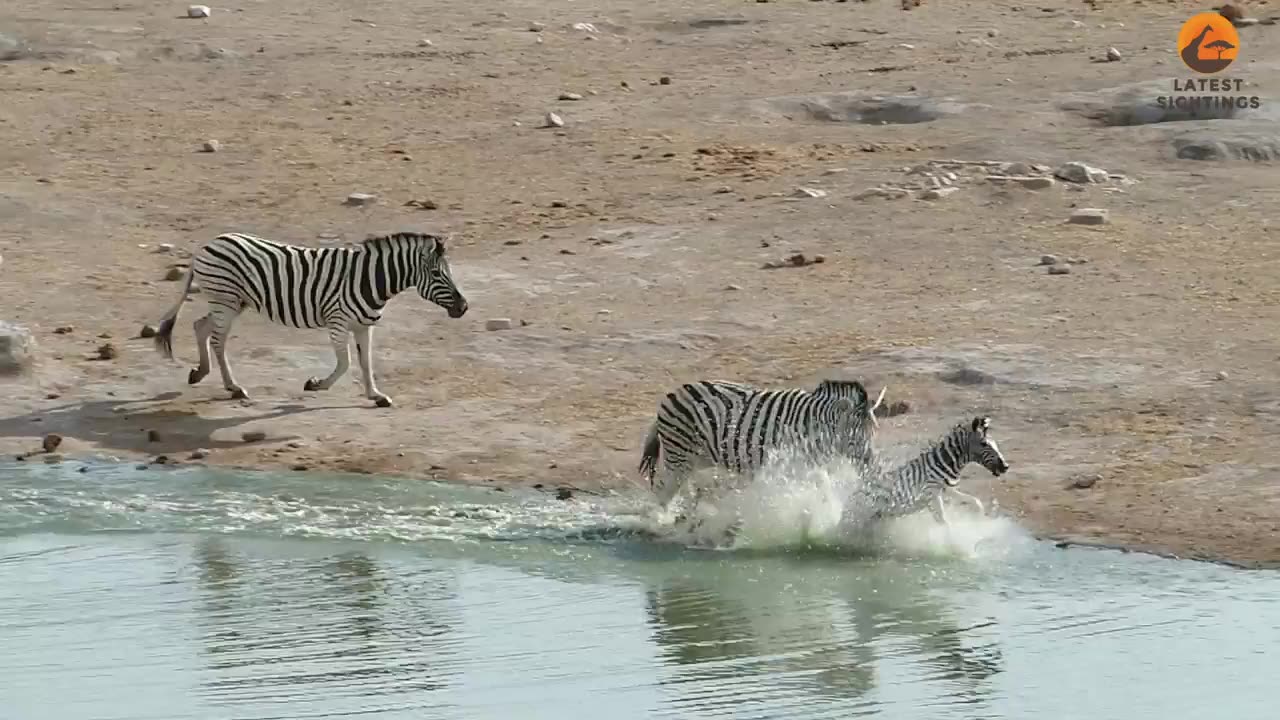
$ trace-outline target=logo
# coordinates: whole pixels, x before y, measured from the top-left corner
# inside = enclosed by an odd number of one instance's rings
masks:
[[[1228,18],[1216,12],[1205,12],[1196,15],[1184,23],[1178,35],[1177,44],[1182,61],[1193,71],[1203,74],[1213,74],[1228,68],[1236,59],[1240,44],[1238,33]]]

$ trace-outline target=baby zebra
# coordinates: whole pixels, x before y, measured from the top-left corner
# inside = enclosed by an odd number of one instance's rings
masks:
[[[666,395],[647,434],[639,470],[647,478],[662,508],[667,506],[693,472],[715,465],[739,473],[754,471],[763,465],[769,451],[789,446],[818,459],[841,453],[871,468],[874,464],[871,434],[876,423],[874,413],[885,393],[872,405],[861,382],[824,380],[812,392],[803,389],[767,390],[730,382],[702,381],[686,384]],[[660,455],[664,471],[661,478],[656,477]]]
[[[989,436],[990,417],[976,417],[969,423],[959,423],[917,457],[884,475],[877,486],[873,486],[868,492],[872,505],[871,521],[876,521],[913,514],[929,505],[934,518],[941,524],[948,525],[943,504],[943,493],[947,489],[972,500],[982,507],[980,501],[955,489],[961,472],[968,463],[977,462],[998,478],[1010,469],[993,438]]]
[[[188,383],[195,385],[210,372],[210,346],[218,362],[224,386],[238,400],[249,396],[234,378],[225,352],[233,322],[244,309],[252,308],[278,324],[298,328],[326,328],[336,357],[336,368],[325,378],[310,377],[304,384],[305,391],[328,390],[350,368],[349,341],[354,336],[366,394],[379,407],[391,407],[392,399],[378,390],[373,377],[372,356],[373,329],[390,298],[413,286],[421,297],[446,309],[450,318],[460,318],[467,312],[468,304],[454,282],[445,255],[444,238],[428,234],[405,232],[369,238],[355,247],[312,248],[281,243],[241,233],[222,234],[200,248],[193,257],[181,297],[162,320],[154,340],[157,350],[172,360],[172,338],[175,322],[195,279],[199,279],[209,303],[209,312],[194,323],[200,365],[189,372]]]

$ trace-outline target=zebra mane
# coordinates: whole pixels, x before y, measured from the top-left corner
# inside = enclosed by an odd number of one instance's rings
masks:
[[[393,245],[398,242],[417,242],[431,245],[428,252],[440,257],[445,255],[446,249],[444,237],[427,233],[406,231],[380,235],[368,235],[360,244],[361,248],[374,249],[381,249]]]
[[[855,398],[858,403],[867,404],[869,398],[864,385],[860,382],[855,380],[851,381],[841,380],[823,379],[811,393],[815,395],[823,395],[835,397]]]

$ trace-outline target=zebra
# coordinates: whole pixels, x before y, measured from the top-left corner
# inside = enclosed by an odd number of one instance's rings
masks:
[[[647,433],[639,470],[655,493],[659,506],[665,509],[692,472],[715,465],[740,474],[762,467],[769,451],[793,444],[813,457],[841,453],[871,468],[875,462],[871,440],[876,425],[875,410],[883,400],[884,389],[873,405],[864,386],[858,381],[823,380],[815,389],[768,390],[726,381],[701,381],[685,384],[666,394]],[[658,479],[658,463],[661,455],[664,473]]]
[[[880,478],[880,482],[869,486],[868,493],[871,504],[870,520],[874,522],[912,514],[929,506],[934,519],[940,524],[949,526],[943,504],[944,491],[948,490],[974,501],[982,512],[982,501],[956,489],[960,473],[967,464],[977,462],[998,478],[1008,471],[1009,467],[996,442],[989,434],[991,422],[989,417],[981,416],[954,426],[947,434],[924,450],[919,456],[888,472]]]
[[[153,340],[159,353],[172,360],[172,335],[176,319],[197,277],[209,301],[209,312],[194,322],[200,364],[189,372],[188,383],[195,386],[210,373],[210,347],[217,359],[223,382],[233,399],[249,399],[248,393],[236,382],[227,358],[227,343],[234,320],[246,309],[251,307],[275,323],[295,328],[326,329],[336,357],[336,367],[326,378],[310,377],[303,386],[306,391],[328,390],[350,369],[349,340],[354,335],[366,396],[382,408],[392,407],[392,399],[378,390],[373,376],[372,355],[373,330],[390,298],[413,286],[421,297],[444,308],[450,318],[462,318],[469,305],[452,278],[443,237],[424,233],[402,232],[368,238],[354,247],[314,248],[281,243],[242,233],[224,233],[196,250],[179,299],[162,320]]]

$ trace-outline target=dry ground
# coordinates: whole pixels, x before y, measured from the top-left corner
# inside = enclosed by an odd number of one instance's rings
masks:
[[[640,441],[661,392],[681,381],[709,376],[770,385],[810,384],[826,373],[861,378],[914,408],[886,423],[885,440],[920,441],[975,413],[990,413],[1014,470],[998,482],[971,468],[965,486],[1015,512],[1036,532],[1250,563],[1280,564],[1276,364],[1280,293],[1274,164],[1178,160],[1169,141],[1189,123],[1107,128],[1054,105],[1061,96],[1186,75],[1172,46],[1181,22],[1210,2],[940,1],[904,13],[897,2],[527,0],[493,3],[369,2],[239,0],[215,6],[210,20],[183,20],[186,3],[9,0],[0,15],[12,59],[0,63],[0,318],[28,325],[40,344],[36,371],[1,384],[0,450],[28,450],[48,431],[66,435],[66,454],[156,455],[210,448],[210,463],[271,468],[300,466],[483,482],[633,488]],[[451,233],[455,274],[473,307],[460,321],[409,293],[393,302],[377,338],[377,376],[398,407],[374,410],[352,373],[327,394],[303,393],[302,381],[333,363],[323,332],[286,331],[245,315],[232,341],[233,360],[254,401],[229,402],[214,375],[194,389],[185,385],[199,296],[183,312],[176,341],[181,364],[165,363],[137,333],[173,303],[179,285],[162,279],[175,257],[154,250],[173,242],[178,256],[223,230],[241,230],[308,244],[407,228]],[[857,198],[865,187],[906,180],[902,168],[944,158],[1047,163],[1081,160],[1137,181],[1032,191],[973,180],[944,200]],[[954,114],[917,124],[820,122],[766,98],[848,91],[912,95],[953,102]],[[1239,62],[1227,71],[1276,104],[1277,27],[1246,28]],[[1108,208],[1113,221],[1096,228],[1063,224],[1074,207]],[[1053,277],[1036,265],[1043,252],[1089,260]],[[761,265],[796,252],[825,255],[824,264],[769,270]],[[105,332],[121,353],[115,360],[91,360]],[[487,333],[484,320],[502,316],[529,325]],[[378,194],[368,209],[342,205],[352,191]],[[1074,476],[1101,476],[1091,490],[1066,489]],[[549,109],[564,116],[563,130],[539,128]],[[823,198],[792,198],[798,186],[826,190]],[[243,443],[248,430],[265,431],[265,442]],[[221,142],[220,152],[197,152],[207,138]],[[1122,61],[1096,62],[1111,46]]]

